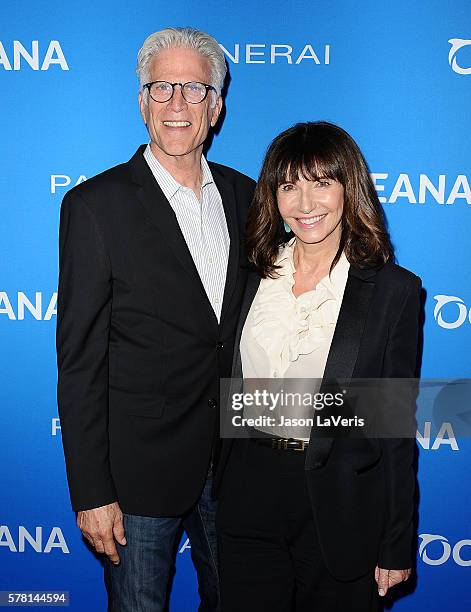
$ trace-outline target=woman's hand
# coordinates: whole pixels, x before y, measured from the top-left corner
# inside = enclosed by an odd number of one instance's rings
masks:
[[[376,566],[375,571],[375,579],[377,583],[378,587],[378,592],[380,596],[385,596],[389,588],[403,581],[405,581],[410,577],[411,573],[411,569],[393,570],[384,569]]]

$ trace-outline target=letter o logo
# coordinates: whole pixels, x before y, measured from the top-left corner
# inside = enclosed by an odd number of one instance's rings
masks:
[[[471,539],[465,539],[456,543],[453,549],[453,560],[459,565],[463,567],[471,567],[471,559],[462,559],[461,554],[461,549],[466,546],[471,547]]]
[[[426,564],[435,566],[443,564],[447,561],[450,556],[451,552],[451,547],[447,539],[441,535],[425,534],[419,534],[422,541],[419,548],[419,554],[421,558]],[[428,556],[426,548],[428,544],[435,541],[439,541],[442,543],[443,549],[442,555],[438,559],[433,559]]]
[[[441,294],[433,296],[437,303],[434,309],[434,317],[440,327],[447,329],[455,329],[461,326],[466,320],[468,314],[466,306],[461,298],[454,296],[442,295]],[[441,313],[441,310],[446,304],[455,303],[458,307],[459,314],[456,320],[452,322],[448,322],[444,320]],[[471,310],[470,312],[470,323],[471,321]]]

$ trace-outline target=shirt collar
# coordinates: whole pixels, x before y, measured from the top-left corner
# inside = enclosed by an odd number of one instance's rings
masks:
[[[343,250],[337,263],[333,269],[330,275],[328,274],[321,279],[317,286],[321,285],[334,295],[337,300],[342,301],[345,286],[347,281],[350,264]],[[275,264],[281,266],[283,272],[290,279],[295,272],[294,257],[295,236],[289,242],[284,245],[281,250]]]
[[[201,159],[202,181],[202,188],[212,183],[214,183],[214,180],[210,169],[207,161],[203,155],[202,155]]]
[[[150,145],[148,143],[143,155],[165,196],[168,200],[172,199],[180,189],[185,189],[163,166],[157,159],[152,152]],[[215,182],[208,164],[204,156],[202,154],[201,161],[202,185],[202,189],[206,186]]]

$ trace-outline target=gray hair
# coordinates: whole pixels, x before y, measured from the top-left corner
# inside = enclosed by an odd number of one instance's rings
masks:
[[[220,96],[227,70],[223,51],[215,39],[208,34],[190,27],[179,27],[175,28],[168,28],[155,32],[146,38],[138,54],[136,73],[139,79],[140,88],[150,81],[150,64],[154,57],[163,50],[182,47],[190,49],[195,51],[208,60],[210,67],[210,83],[216,90],[216,95]],[[213,96],[213,106],[217,97]],[[145,98],[146,102],[148,98],[146,94]]]

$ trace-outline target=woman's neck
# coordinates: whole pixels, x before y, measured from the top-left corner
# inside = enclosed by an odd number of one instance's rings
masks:
[[[338,250],[339,245],[338,241],[332,241],[327,244],[327,240],[317,244],[308,244],[296,239],[295,241],[293,258],[296,271],[302,274],[309,274],[318,275],[319,271],[325,274],[329,270],[332,263]]]

